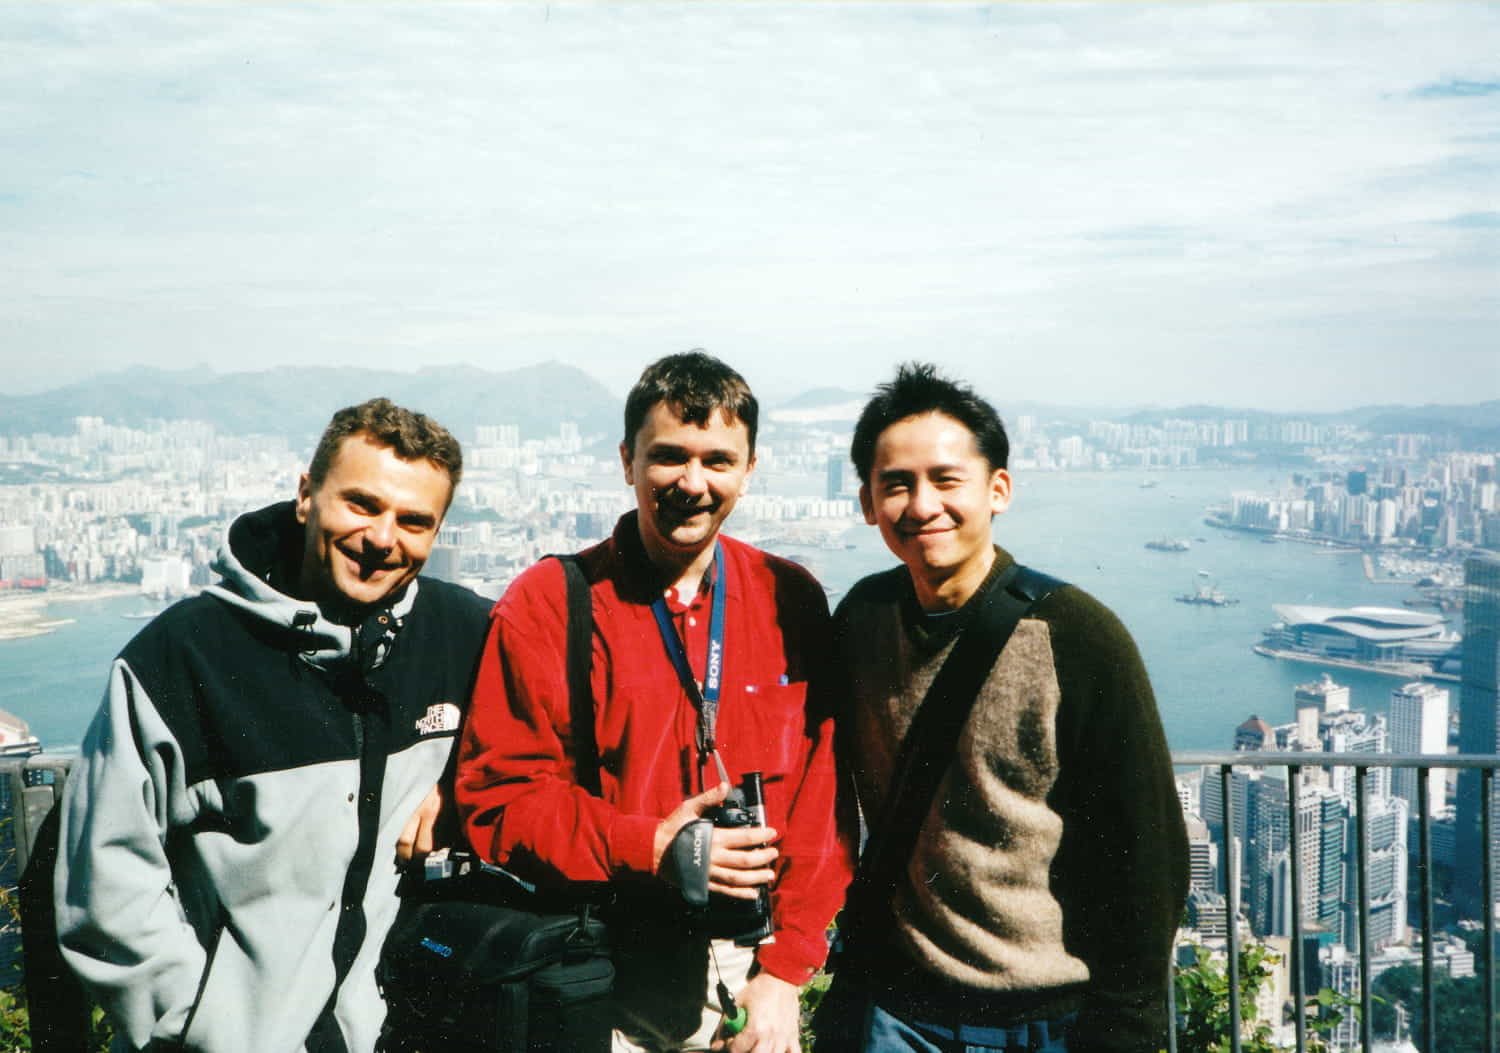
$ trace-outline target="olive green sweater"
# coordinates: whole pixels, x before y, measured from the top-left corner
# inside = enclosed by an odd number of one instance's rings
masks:
[[[1164,1041],[1166,980],[1171,946],[1188,888],[1186,837],[1167,747],[1146,673],[1130,635],[1108,609],[1077,587],[1063,586],[1036,604],[1020,623],[982,687],[928,813],[902,883],[893,897],[889,931],[862,942],[867,959],[853,964],[885,1007],[922,1019],[990,1026],[1080,1011],[1074,1039],[1077,1049],[1156,1051]],[[842,760],[852,776],[865,822],[878,827],[895,756],[917,707],[977,605],[972,600],[952,616],[928,620],[918,608],[907,570],[899,567],[864,579],[849,592],[834,618],[851,706],[841,724]],[[998,546],[996,563],[980,594],[1014,561]]]

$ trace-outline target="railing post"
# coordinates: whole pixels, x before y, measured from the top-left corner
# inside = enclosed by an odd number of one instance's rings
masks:
[[[1234,808],[1232,794],[1232,765],[1222,763],[1220,770],[1223,805],[1226,857],[1225,878],[1225,891],[1227,922],[1226,930],[1228,957],[1227,971],[1230,1021],[1230,1053],[1241,1053],[1241,1014],[1239,974],[1238,901],[1239,878],[1234,847]]]
[[[1360,766],[1355,769],[1356,802],[1357,900],[1359,935],[1360,1035],[1361,1048],[1368,1053],[1373,1043],[1371,1012],[1370,968],[1371,944],[1370,935],[1368,824],[1366,797],[1368,768]]]
[[[1419,863],[1423,977],[1422,986],[1424,1014],[1423,1029],[1424,1037],[1423,1050],[1436,1050],[1436,1024],[1434,1010],[1434,977],[1431,835],[1429,817],[1429,800],[1430,792],[1427,779],[1420,777],[1417,784],[1419,817]]]
[[[1494,870],[1493,789],[1494,769],[1485,768],[1480,770],[1481,784],[1480,802],[1481,844],[1484,855],[1482,870],[1483,923],[1484,927],[1482,946],[1484,965],[1483,971],[1485,1024],[1485,1048],[1488,1053],[1497,1053],[1495,960],[1496,942],[1495,910],[1496,882]]]
[[[1225,872],[1225,896],[1230,912],[1230,1041],[1226,1045],[1237,1053],[1241,1048],[1242,998],[1240,990],[1239,933],[1233,922],[1238,913],[1240,876],[1233,853],[1235,825],[1231,773],[1235,767],[1286,768],[1288,781],[1290,889],[1292,901],[1290,963],[1298,1051],[1307,1053],[1307,975],[1315,965],[1304,946],[1303,892],[1306,876],[1303,866],[1303,837],[1318,832],[1299,828],[1303,768],[1308,764],[1353,768],[1356,800],[1355,827],[1359,921],[1358,960],[1360,1042],[1368,1053],[1373,1044],[1372,984],[1371,871],[1370,768],[1415,768],[1421,776],[1416,781],[1417,845],[1413,847],[1419,879],[1420,943],[1422,1025],[1411,1038],[1421,1049],[1435,1049],[1441,1029],[1435,1007],[1436,955],[1430,770],[1443,769],[1477,772],[1480,782],[1479,835],[1484,855],[1481,861],[1482,898],[1486,905],[1482,922],[1481,978],[1484,1021],[1474,1048],[1500,1053],[1496,1002],[1500,999],[1500,942],[1494,905],[1500,878],[1491,849],[1497,838],[1495,774],[1500,768],[1500,756],[1493,754],[1387,755],[1345,752],[1312,754],[1292,751],[1174,751],[1174,765],[1218,767],[1225,808],[1225,846],[1229,857]]]
[[[1296,1051],[1306,1053],[1306,1035],[1302,923],[1301,834],[1298,823],[1300,803],[1300,765],[1288,764],[1288,805],[1290,817],[1289,855],[1291,866],[1291,961]]]

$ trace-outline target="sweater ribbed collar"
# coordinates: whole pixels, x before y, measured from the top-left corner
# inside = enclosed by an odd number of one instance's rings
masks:
[[[995,559],[986,577],[970,598],[959,609],[936,616],[924,612],[918,601],[909,573],[905,574],[900,606],[903,625],[912,641],[919,651],[930,654],[940,651],[955,639],[973,620],[982,599],[1005,570],[1014,563],[1013,557],[999,545],[994,545]]]

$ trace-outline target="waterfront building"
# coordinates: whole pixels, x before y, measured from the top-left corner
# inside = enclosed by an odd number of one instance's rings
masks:
[[[1235,751],[1251,751],[1271,749],[1274,735],[1272,728],[1258,716],[1253,715],[1236,729],[1234,745]]]
[[[1500,553],[1479,552],[1466,559],[1464,582],[1464,637],[1460,707],[1459,750],[1463,753],[1492,755],[1500,752]],[[1460,772],[1456,794],[1455,901],[1462,913],[1474,918],[1493,906],[1482,904],[1482,865],[1485,853],[1500,873],[1500,810],[1493,800],[1483,803],[1478,771]],[[1479,811],[1488,806],[1496,835],[1487,846],[1483,843]]]
[[[1391,751],[1400,754],[1444,754],[1447,750],[1450,694],[1447,690],[1425,682],[1415,681],[1393,690],[1389,710]],[[1393,771],[1393,793],[1407,802],[1411,816],[1417,815],[1419,771],[1405,768]],[[1436,817],[1443,809],[1446,797],[1447,773],[1441,769],[1432,769],[1426,774],[1429,796],[1429,817]]]
[[[1304,727],[1304,711],[1310,708],[1313,712],[1313,720],[1305,733],[1309,743],[1318,737],[1318,727],[1322,717],[1347,712],[1350,707],[1351,692],[1349,686],[1337,684],[1326,672],[1318,681],[1297,686],[1294,691],[1294,704],[1298,715],[1299,733]]]
[[[1459,654],[1460,638],[1446,631],[1443,615],[1406,609],[1369,606],[1338,608],[1292,604],[1277,604],[1272,606],[1279,620],[1266,630],[1256,652],[1272,657],[1286,657],[1414,677],[1444,671]]]

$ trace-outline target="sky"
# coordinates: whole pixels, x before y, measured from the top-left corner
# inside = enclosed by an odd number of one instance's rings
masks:
[[[301,364],[407,370],[461,362],[499,370],[556,360],[579,366],[621,395],[649,360],[700,346],[735,364],[771,402],[820,385],[866,391],[904,360],[935,361],[994,399],[1109,407],[1207,403],[1294,413],[1381,403],[1467,403],[1500,397],[1500,3],[1259,3],[519,2],[0,3],[0,373],[10,394],[29,394],[130,365],[236,371]]]

